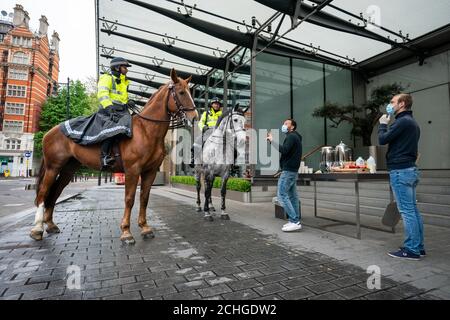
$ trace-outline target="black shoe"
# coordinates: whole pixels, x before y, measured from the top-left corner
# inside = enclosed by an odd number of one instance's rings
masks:
[[[420,250],[420,257],[426,257],[427,255],[426,251],[424,250]],[[400,250],[404,250],[406,248],[402,247],[399,247]]]
[[[420,261],[420,255],[417,255],[412,253],[405,249],[400,249],[400,250],[396,252],[392,252],[388,253],[388,255],[394,258],[398,258],[406,260]]]

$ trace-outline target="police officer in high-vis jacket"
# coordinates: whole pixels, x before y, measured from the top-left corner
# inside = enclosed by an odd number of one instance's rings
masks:
[[[128,89],[130,82],[126,76],[128,69],[131,65],[123,58],[118,57],[111,60],[111,74],[104,74],[100,77],[98,85],[98,100],[101,106],[101,112],[106,115],[109,115],[113,122],[118,123],[122,117],[128,114],[128,107],[133,107],[133,102],[128,100]],[[114,158],[110,156],[111,148],[114,138],[109,138],[102,142],[101,151],[101,157],[103,169],[106,169],[114,163]]]
[[[210,106],[210,110],[204,112],[198,125],[201,131],[205,131],[209,129],[210,128],[214,128],[216,125],[219,119],[222,115],[222,110],[223,106],[221,101],[216,97],[211,101]]]
[[[201,152],[202,147],[203,143],[207,140],[212,131],[216,126],[219,120],[223,115],[222,111],[223,105],[219,98],[215,97],[212,100],[209,106],[209,110],[205,111],[202,116],[198,126],[202,133],[196,140],[191,150],[191,167],[194,167],[195,155],[196,151]]]

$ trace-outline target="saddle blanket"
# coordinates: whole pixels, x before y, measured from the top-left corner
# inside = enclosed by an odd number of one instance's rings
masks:
[[[104,109],[101,106],[98,112],[90,116],[82,116],[65,122],[60,125],[60,129],[64,135],[70,138],[78,144],[86,146],[100,143],[107,139],[118,136],[132,138],[132,118],[126,106],[114,106]]]

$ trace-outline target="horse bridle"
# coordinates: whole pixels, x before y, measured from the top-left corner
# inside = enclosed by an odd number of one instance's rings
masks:
[[[167,97],[166,106],[166,112],[169,117],[169,120],[154,119],[144,116],[137,112],[137,116],[145,120],[153,122],[164,123],[170,123],[174,121],[183,123],[187,119],[186,112],[195,111],[195,108],[186,108],[180,101],[175,89],[176,85],[171,81],[168,86],[169,89],[169,93]],[[176,112],[171,112],[169,109],[169,100],[171,96],[174,99],[175,105],[177,109]]]
[[[234,113],[233,111],[231,115],[230,116],[230,120],[229,118],[230,123],[230,127],[234,133],[245,131],[246,130],[242,128],[237,130],[235,129],[233,121],[233,115],[235,114],[245,117],[245,115],[238,112]]]
[[[238,115],[246,117],[245,116],[245,115],[239,112],[231,112],[231,113],[228,117],[227,115],[227,120],[225,124],[224,123],[225,131],[228,126],[228,123],[230,123],[230,129],[232,130],[234,138],[232,139],[236,139],[236,133],[244,131],[244,132],[247,131],[243,128],[236,130],[234,126],[233,119],[233,115]],[[218,137],[213,135],[210,137],[215,138],[223,138],[225,141],[225,136],[221,137]],[[215,143],[217,142],[212,142]]]

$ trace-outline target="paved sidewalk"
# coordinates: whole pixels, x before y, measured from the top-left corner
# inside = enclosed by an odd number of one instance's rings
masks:
[[[32,221],[32,215],[8,228],[0,227],[0,299],[192,299],[406,299],[437,299],[437,297],[423,290],[382,277],[380,290],[368,290],[367,284],[368,275],[364,269],[307,248],[307,243],[301,248],[290,243],[275,233],[268,232],[243,221],[262,213],[260,220],[264,221],[264,213],[252,210],[258,208],[234,203],[230,205],[231,221],[205,222],[201,214],[196,213],[191,198],[174,194],[166,188],[155,188],[150,203],[151,224],[155,227],[156,238],[151,240],[140,239],[137,224],[137,208],[133,212],[132,230],[137,240],[136,246],[125,246],[121,244],[119,226],[123,210],[123,188],[106,186],[85,191],[81,196],[58,205],[55,220],[63,232],[58,235],[46,236],[43,242],[34,242],[28,236]],[[67,289],[67,270],[68,266],[78,266],[81,271],[81,289]],[[289,237],[303,237],[312,231],[308,229]],[[241,208],[235,214],[233,208]],[[324,237],[326,233],[318,232]],[[277,229],[280,222],[276,221]]]
[[[233,220],[257,229],[267,235],[276,236],[279,241],[299,250],[317,252],[321,253],[343,262],[366,269],[370,266],[375,265],[380,267],[382,275],[399,282],[406,283],[430,292],[443,299],[450,299],[450,229],[428,225],[425,225],[425,242],[428,256],[420,261],[399,261],[388,256],[386,252],[396,250],[403,242],[403,233],[402,222],[398,226],[395,234],[362,228],[362,240],[354,239],[355,231],[355,226],[344,226],[325,220],[314,218],[312,207],[302,207],[302,211],[304,227],[301,233],[286,234],[280,231],[284,221],[274,218],[274,207],[271,203],[251,204],[244,204],[234,201],[227,201],[228,212]],[[171,188],[158,189],[158,194],[180,199],[190,204],[194,204],[196,196],[193,192]],[[368,225],[380,225],[380,218],[363,216],[362,221]],[[352,213],[347,216],[338,218],[353,222],[356,216]],[[327,227],[332,232],[327,232],[316,228],[316,226]],[[321,210],[320,216],[331,216],[331,213]],[[218,207],[220,200],[214,198],[214,202]],[[177,196],[178,193],[183,194],[181,198]]]

